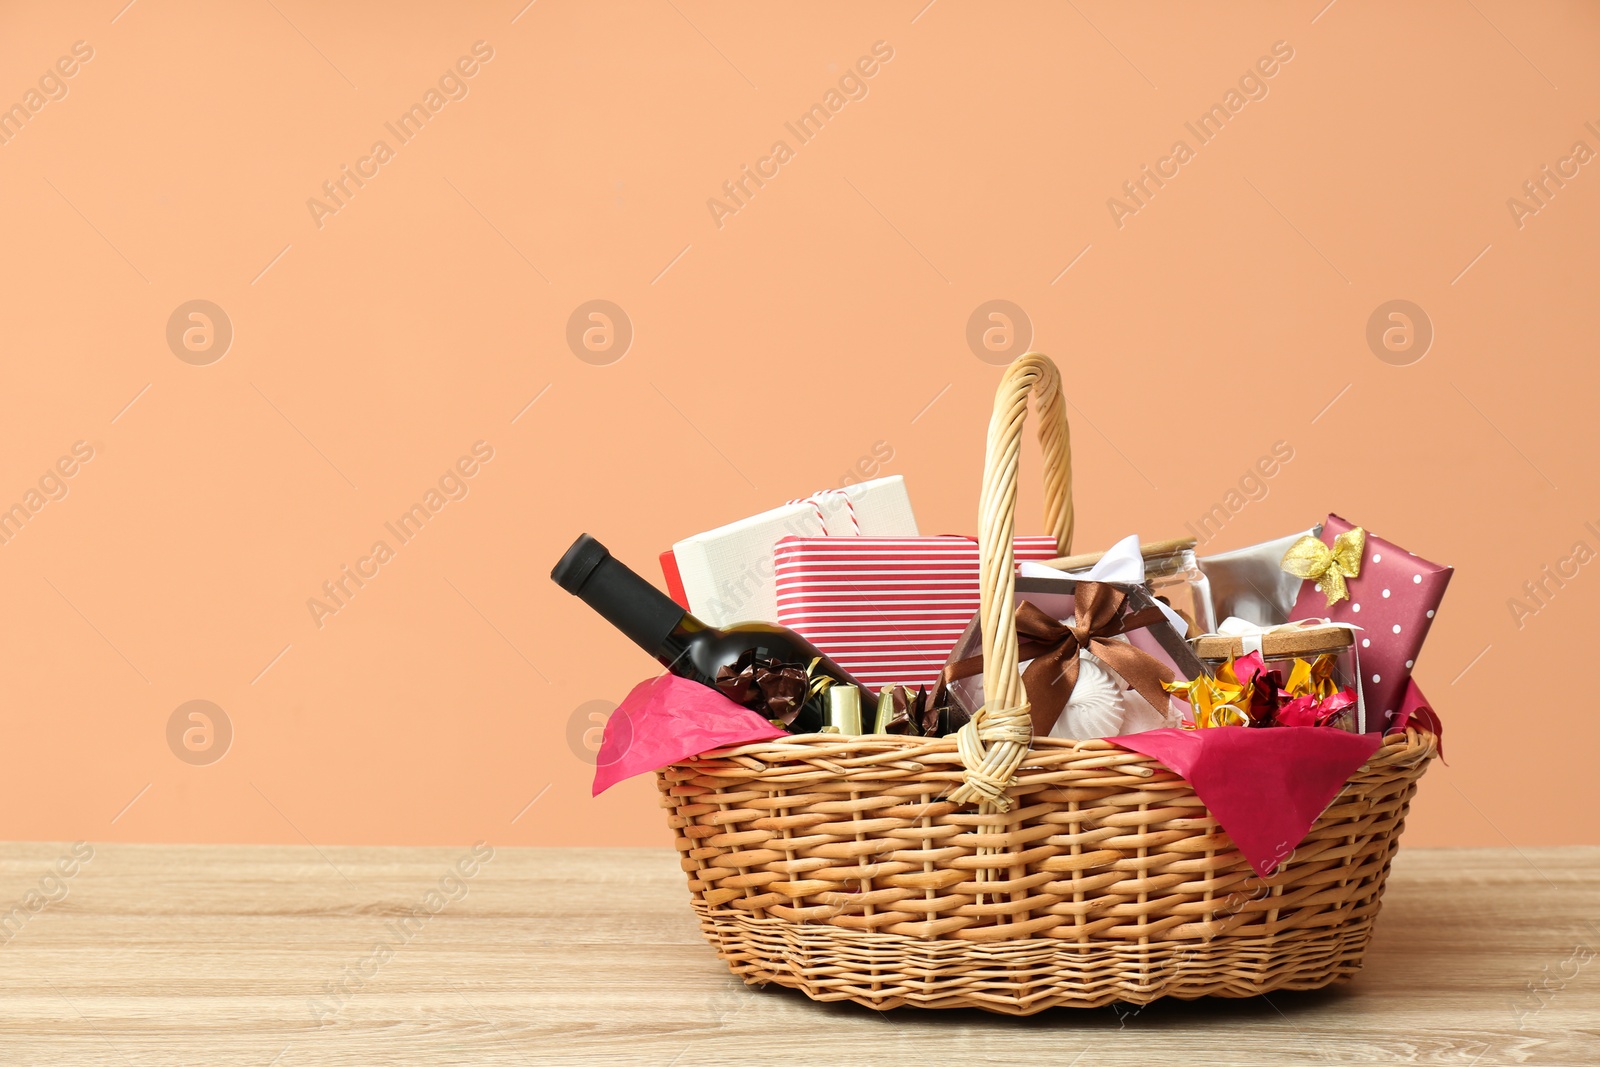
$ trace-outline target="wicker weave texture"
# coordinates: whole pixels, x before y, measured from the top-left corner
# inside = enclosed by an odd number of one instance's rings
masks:
[[[874,1007],[968,1007],[1022,1015],[1059,1005],[1090,1007],[1117,1001],[1141,1004],[1161,997],[1246,996],[1282,988],[1315,988],[1349,976],[1358,970],[1410,798],[1435,746],[1431,734],[1392,736],[1355,777],[1272,878],[1258,878],[1183,779],[1149,758],[1102,741],[1035,741],[1009,794],[1016,803],[1008,812],[981,814],[942,799],[962,779],[964,767],[952,739],[814,735],[749,746],[667,769],[657,776],[703,931],[733,972],[752,984],[779,983],[821,1000],[851,1000]]]

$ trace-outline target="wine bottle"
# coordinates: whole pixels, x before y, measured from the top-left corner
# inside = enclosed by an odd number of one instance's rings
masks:
[[[774,662],[808,671],[813,679],[825,676],[837,683],[859,686],[855,679],[795,631],[765,622],[740,622],[720,629],[703,623],[610,554],[603,544],[585,533],[576,540],[553,569],[550,576],[559,585],[582,600],[675,675],[715,688],[720,669],[738,670],[751,662]],[[811,692],[787,729],[796,734],[818,732],[825,721],[826,693]]]

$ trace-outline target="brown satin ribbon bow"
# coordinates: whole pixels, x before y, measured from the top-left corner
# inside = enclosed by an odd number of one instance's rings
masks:
[[[1173,671],[1154,656],[1128,643],[1109,639],[1158,622],[1165,617],[1157,606],[1124,615],[1125,593],[1111,584],[1097,582],[1077,582],[1074,596],[1075,618],[1063,624],[1025,600],[1018,605],[1016,616],[1020,661],[1033,660],[1022,674],[1036,736],[1047,736],[1069,700],[1079,677],[1081,651],[1088,651],[1114,671],[1160,712],[1169,708],[1169,696],[1161,683],[1174,681]],[[946,682],[981,674],[983,666],[981,654],[947,666]]]

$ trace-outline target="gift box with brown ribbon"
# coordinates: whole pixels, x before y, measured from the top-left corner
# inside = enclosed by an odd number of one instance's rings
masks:
[[[1080,580],[1064,577],[1022,577],[1016,580],[1016,625],[1019,659],[1035,735],[1068,738],[1108,737],[1181,724],[1182,718],[1172,707],[1164,685],[1197,677],[1203,670],[1198,659],[1147,590],[1139,584]],[[983,664],[979,619],[973,618],[952,651],[943,676],[952,702],[972,714],[983,703]]]

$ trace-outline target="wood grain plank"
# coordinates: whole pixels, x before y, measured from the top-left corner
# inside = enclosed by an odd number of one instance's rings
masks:
[[[1062,1010],[1018,1020],[970,1011],[877,1013],[852,1005],[817,1005],[788,990],[749,990],[731,978],[697,933],[675,855],[667,850],[498,849],[468,877],[457,868],[469,849],[103,845],[68,878],[55,867],[68,845],[0,845],[0,1063],[220,1064],[224,1065],[381,1064],[1049,1063],[1231,1065],[1287,1063],[1600,1064],[1600,848],[1401,851],[1364,972],[1343,988],[1241,1001],[1161,1002],[1142,1009]]]

